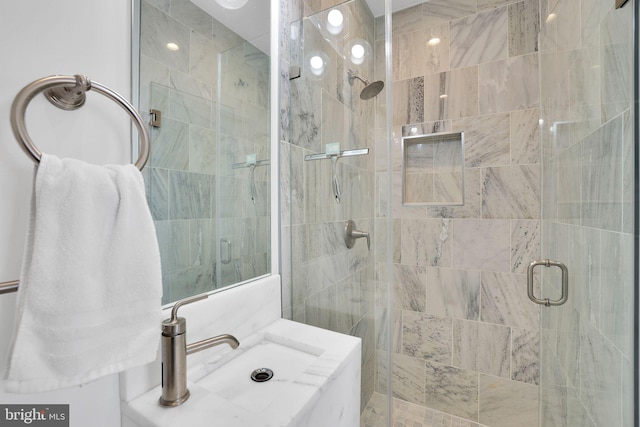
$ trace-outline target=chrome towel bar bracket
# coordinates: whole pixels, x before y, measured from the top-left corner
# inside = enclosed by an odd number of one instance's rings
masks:
[[[42,153],[35,145],[28,134],[25,123],[25,115],[28,104],[40,92],[45,91],[45,95],[50,102],[57,107],[66,110],[74,110],[84,105],[87,91],[92,90],[101,94],[114,101],[126,111],[132,118],[140,135],[140,143],[139,156],[135,163],[136,168],[142,170],[148,160],[150,150],[149,143],[149,133],[140,115],[132,105],[122,96],[97,82],[93,81],[82,75],[68,76],[61,75],[42,78],[27,84],[16,96],[11,107],[11,126],[15,136],[25,152],[37,162],[41,159]]]

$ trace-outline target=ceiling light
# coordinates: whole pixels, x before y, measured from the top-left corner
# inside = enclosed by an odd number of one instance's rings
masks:
[[[318,55],[314,55],[309,59],[309,63],[310,69],[313,74],[317,76],[320,76],[323,72],[325,67],[325,63],[322,57]]]
[[[365,39],[356,38],[351,40],[346,44],[345,49],[345,59],[350,60],[352,64],[358,65],[363,64],[365,60],[371,56],[372,52],[371,46]]]
[[[365,53],[365,47],[360,44],[354,44],[351,49],[351,53],[354,58],[359,59],[363,58]]]
[[[327,29],[331,34],[336,35],[340,33],[343,29],[344,17],[342,12],[338,9],[334,9],[328,12],[327,19],[327,26],[326,24]]]
[[[430,46],[434,46],[438,45],[441,41],[440,38],[436,37],[432,37],[428,42],[429,47]]]
[[[552,13],[548,15],[545,22],[548,23],[556,19],[557,15],[554,13]]]
[[[168,50],[175,51],[179,50],[179,46],[176,43],[170,42],[166,44],[166,47]]]
[[[327,19],[329,23],[333,26],[337,27],[341,25],[342,25],[344,18],[342,12],[341,12],[337,9],[332,9],[328,14]]]
[[[445,99],[449,96],[447,94],[443,94],[438,97],[441,99]]]

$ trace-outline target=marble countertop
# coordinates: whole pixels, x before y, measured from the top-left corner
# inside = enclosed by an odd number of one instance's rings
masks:
[[[123,414],[140,426],[174,427],[178,425],[200,426],[221,425],[227,427],[291,426],[298,425],[321,399],[332,399],[331,393],[324,393],[333,381],[340,376],[348,360],[359,354],[361,339],[282,319],[278,319],[253,335],[244,338],[238,337],[241,344],[237,350],[214,354],[211,359],[188,369],[188,387],[192,396],[179,407],[167,408],[159,406],[158,399],[161,394],[161,387],[155,387],[122,406]],[[255,401],[255,409],[250,402],[238,394],[244,391],[231,388],[215,393],[197,383],[264,340],[310,353],[318,356],[304,370],[293,378],[284,379],[284,386],[280,385],[276,396],[268,396],[271,401],[268,405]],[[234,404],[234,400],[244,399],[242,405]],[[248,382],[247,387],[254,386]]]

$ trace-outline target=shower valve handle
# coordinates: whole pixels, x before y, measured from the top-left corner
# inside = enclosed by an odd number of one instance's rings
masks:
[[[355,228],[357,226],[353,220],[348,220],[345,226],[345,243],[347,248],[351,249],[355,244],[355,240],[359,238],[366,238],[367,242],[367,246],[370,251],[370,236],[369,232],[360,231]]]

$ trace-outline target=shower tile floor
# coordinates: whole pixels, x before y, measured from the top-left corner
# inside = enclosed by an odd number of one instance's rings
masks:
[[[473,422],[418,405],[394,398],[393,401],[393,410],[394,418],[391,427],[485,427],[477,423]],[[379,393],[374,393],[361,415],[361,427],[387,427],[386,406],[386,396]]]

